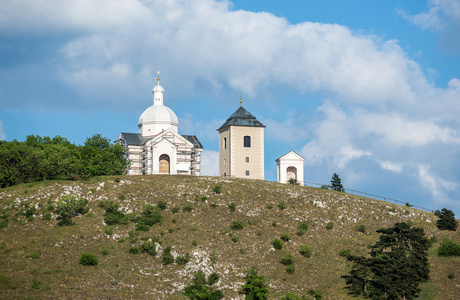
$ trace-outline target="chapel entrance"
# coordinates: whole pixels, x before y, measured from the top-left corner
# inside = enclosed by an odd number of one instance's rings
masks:
[[[160,156],[159,161],[159,173],[162,174],[170,174],[170,159],[168,155],[164,154]]]
[[[291,166],[287,168],[287,171],[286,178],[288,182],[291,178],[297,180],[297,170],[296,168]]]

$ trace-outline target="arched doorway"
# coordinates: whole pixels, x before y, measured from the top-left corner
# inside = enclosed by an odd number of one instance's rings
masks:
[[[297,180],[297,169],[295,167],[291,166],[292,167],[288,167],[287,169],[286,178],[288,182],[291,178],[292,178],[296,180]]]
[[[162,174],[170,174],[170,159],[168,155],[164,154],[160,156],[159,161],[159,173]]]

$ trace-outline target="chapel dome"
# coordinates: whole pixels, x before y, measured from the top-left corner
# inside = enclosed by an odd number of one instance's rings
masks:
[[[143,112],[139,119],[138,125],[149,123],[154,123],[169,124],[173,126],[178,126],[178,119],[176,115],[169,107],[162,105],[152,105]],[[158,86],[154,87],[157,88]]]

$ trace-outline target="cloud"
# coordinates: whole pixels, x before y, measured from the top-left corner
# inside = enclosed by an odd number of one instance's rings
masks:
[[[329,93],[344,103],[352,103],[366,106],[413,105],[418,98],[433,88],[427,81],[417,64],[408,58],[396,40],[384,41],[373,35],[355,35],[345,26],[307,22],[292,25],[287,20],[268,13],[255,13],[241,10],[233,11],[229,2],[208,0],[186,1],[59,1],[18,1],[3,3],[0,9],[0,27],[5,32],[18,33],[28,36],[40,35],[45,40],[51,32],[59,36],[65,33],[67,38],[55,42],[54,48],[46,52],[48,64],[52,72],[57,72],[65,85],[70,87],[80,96],[77,101],[86,106],[99,105],[106,106],[110,100],[111,107],[122,106],[135,90],[151,88],[154,71],[158,69],[166,69],[165,80],[174,85],[169,95],[181,96],[193,94],[220,94],[229,90],[256,98],[266,95],[279,94],[280,86],[302,93],[316,91]],[[25,13],[20,12],[26,6]]]
[[[217,151],[207,150],[203,150],[201,154],[201,175],[212,176],[218,176],[219,174],[219,152]]]
[[[4,130],[2,121],[0,121],[0,140],[6,140],[7,134],[6,136],[5,130]]]
[[[402,164],[395,163],[388,161],[379,161],[378,163],[380,164],[381,168],[387,170],[392,171],[397,173],[401,173],[402,171]]]
[[[449,182],[442,179],[430,172],[430,167],[425,165],[419,165],[418,168],[418,174],[419,180],[422,186],[431,193],[431,194],[436,201],[441,203],[445,203],[454,202],[448,197],[447,193],[455,190],[459,188],[459,184],[457,183]],[[460,204],[457,200],[457,205],[460,206]]]

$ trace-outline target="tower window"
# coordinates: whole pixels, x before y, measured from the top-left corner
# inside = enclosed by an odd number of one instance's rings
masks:
[[[246,170],[246,176],[250,176],[250,171],[248,170]]]
[[[244,147],[251,147],[251,137],[249,136],[244,136]]]
[[[223,149],[226,149],[227,147],[227,139],[225,136],[223,139]]]
[[[249,157],[246,157],[246,163],[249,163]]]

